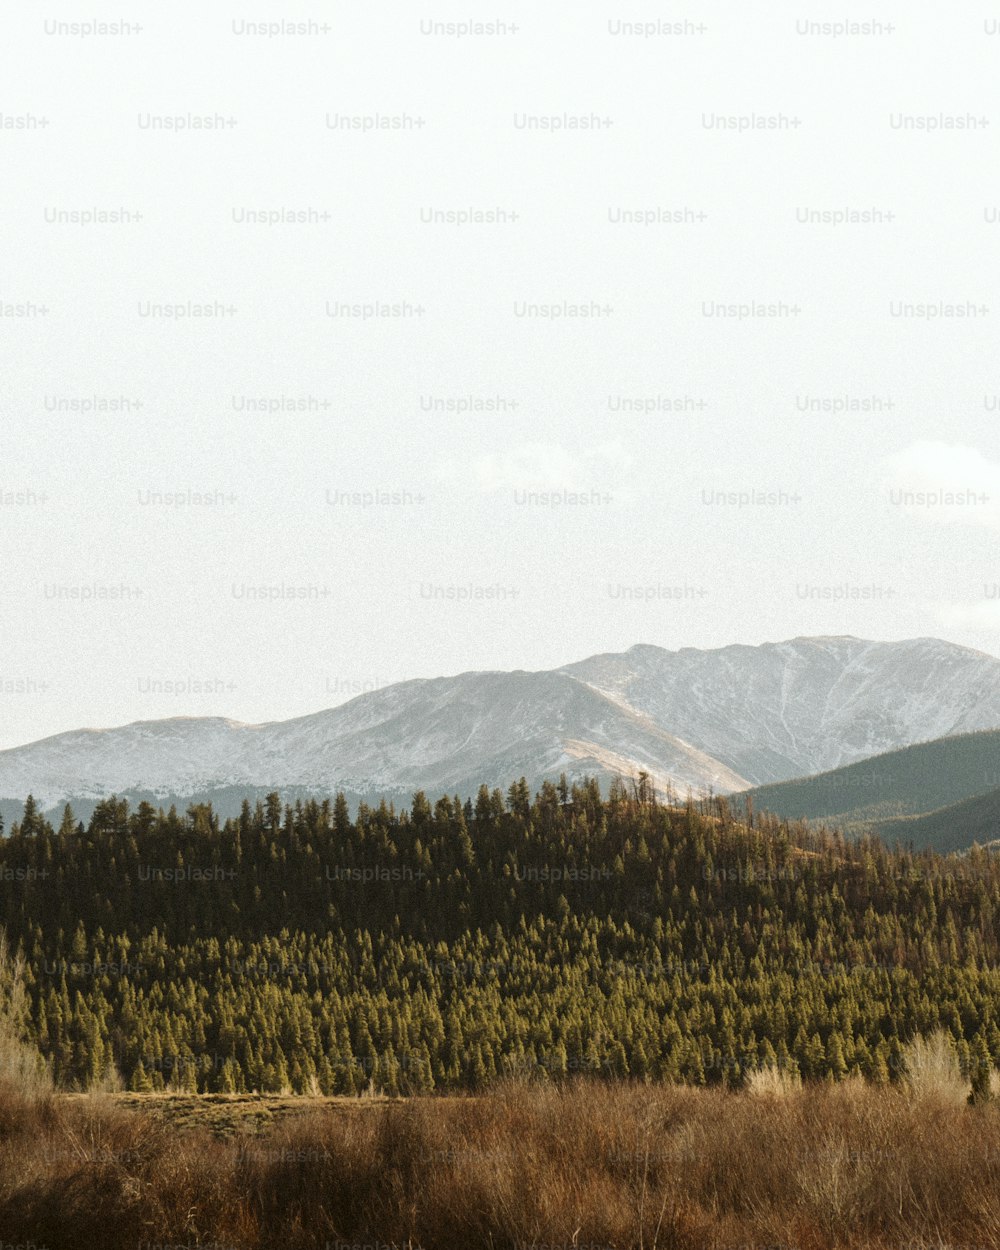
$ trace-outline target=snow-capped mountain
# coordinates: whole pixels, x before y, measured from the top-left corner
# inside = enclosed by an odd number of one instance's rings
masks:
[[[596,775],[607,778],[646,769],[662,787],[727,790],[746,787],[745,778],[666,731],[647,716],[563,672],[487,672],[400,683],[360,696],[339,707],[289,721],[250,725],[220,718],[174,718],[103,730],[79,730],[0,753],[0,798],[22,798],[30,791],[47,809],[66,800],[94,799],[117,793],[173,799],[225,790],[297,789],[325,795],[343,789],[356,796],[407,796],[420,787],[432,794],[474,792],[482,781],[503,786],[525,774],[534,786],[546,777]]]
[[[597,655],[563,670],[634,708],[758,784],[820,772],[920,741],[1000,726],[1000,658],[932,638],[877,643],[848,636],[802,638],[757,646],[734,645],[711,651],[684,648],[673,653],[654,646],[636,646],[621,654]]]
[[[251,725],[220,718],[173,718],[102,730],[77,730],[0,752],[0,800],[22,800],[30,791],[47,810],[68,800],[79,806],[114,793],[169,802],[213,796],[225,810],[242,794],[276,789],[325,795],[343,789],[356,798],[403,797],[420,787],[431,793],[472,793],[482,781],[503,787],[523,774],[534,787],[545,777],[596,775],[604,780],[646,769],[662,788],[724,792],[825,770],[904,745],[967,730],[1000,727],[1000,659],[933,639],[884,644],[837,636],[705,651],[640,645],[620,654],[599,655],[552,672],[477,672],[401,683],[359,696],[344,705],[292,720]]]

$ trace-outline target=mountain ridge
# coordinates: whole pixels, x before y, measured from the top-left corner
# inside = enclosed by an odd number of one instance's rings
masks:
[[[470,670],[448,677],[415,678],[363,693],[337,706],[287,719],[250,723],[223,716],[178,716],[133,721],[124,726],[70,730],[0,752],[0,801],[22,801],[30,790],[47,811],[65,802],[96,801],[111,794],[151,794],[165,802],[221,791],[274,789],[323,795],[342,789],[360,798],[405,798],[417,788],[433,793],[471,793],[482,783],[505,787],[522,775],[536,788],[544,778],[596,776],[602,781],[645,769],[660,790],[736,792],[825,770],[924,740],[1000,725],[1000,658],[933,638],[878,643],[848,635],[822,635],[761,644],[671,650],[640,642],[623,652],[603,652],[551,670]]]

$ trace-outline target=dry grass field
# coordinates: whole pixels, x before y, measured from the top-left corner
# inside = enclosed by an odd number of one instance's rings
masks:
[[[739,1094],[672,1086],[590,1083],[505,1086],[483,1097],[400,1100],[53,1094],[7,1086],[0,1096],[0,1243],[59,1249],[153,1250],[158,1246],[306,1249],[543,1250],[833,1250],[838,1247],[902,1250],[1000,1246],[1000,1106],[966,1104],[967,1084],[925,1068],[908,1084],[880,1090],[855,1081],[801,1086],[766,1080]]]
[[[249,1134],[263,1134],[291,1118],[322,1112],[358,1115],[375,1106],[384,1106],[399,1101],[380,1096],[359,1098],[327,1097],[306,1098],[295,1095],[158,1093],[115,1092],[102,1095],[108,1106],[159,1118],[173,1128],[205,1131],[218,1139],[225,1140]],[[74,1102],[84,1106],[96,1096],[88,1093],[61,1094],[61,1100],[71,1106]]]

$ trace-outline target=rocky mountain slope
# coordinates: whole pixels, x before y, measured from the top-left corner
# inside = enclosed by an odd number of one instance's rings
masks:
[[[758,785],[816,773],[918,742],[1000,725],[1000,659],[933,638],[894,642],[871,642],[851,637],[814,637],[758,646],[731,646],[711,651],[684,648],[673,653],[653,646],[637,646],[624,653],[594,656],[564,670],[639,711]]]

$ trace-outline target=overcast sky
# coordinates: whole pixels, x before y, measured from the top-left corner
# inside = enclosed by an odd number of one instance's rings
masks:
[[[228,5],[198,3],[17,7],[0,18],[0,633],[0,748],[71,728],[174,715],[221,714],[252,722],[312,712],[379,684],[476,668],[543,668],[640,642],[702,648],[835,632],[884,639],[934,635],[1000,654],[1000,109],[996,89],[1000,28],[979,5],[874,5],[851,16],[869,27],[837,34],[845,6],[711,3],[662,8],[573,4]],[[303,23],[296,32],[253,29],[273,21]]]

